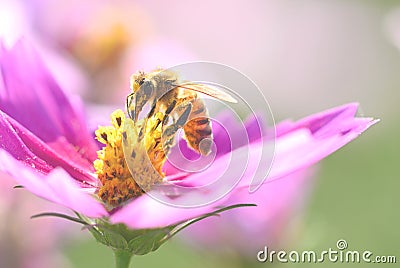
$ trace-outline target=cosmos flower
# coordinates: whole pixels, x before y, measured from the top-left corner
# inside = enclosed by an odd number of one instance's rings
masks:
[[[134,132],[136,126],[119,109],[111,115],[112,126],[99,127],[96,133],[96,138],[105,145],[100,149],[86,126],[81,104],[78,99],[67,97],[56,83],[35,52],[25,42],[18,42],[10,51],[1,46],[0,55],[1,78],[0,83],[0,134],[1,138],[0,163],[0,170],[9,173],[24,188],[41,197],[70,209],[76,213],[77,217],[58,214],[53,214],[84,224],[98,241],[113,248],[117,255],[145,254],[156,249],[170,237],[189,224],[201,219],[237,205],[237,201],[231,197],[244,191],[250,184],[257,159],[257,154],[250,156],[249,165],[241,180],[229,194],[215,202],[200,207],[190,208],[182,208],[166,205],[142,193],[128,169],[122,147],[123,140],[130,140],[134,147],[149,146],[147,136],[143,144],[135,144],[131,135],[141,135]],[[274,180],[280,179],[315,163],[351,141],[377,121],[367,118],[354,118],[358,104],[349,104],[293,122],[289,121],[278,124],[276,128],[276,150],[274,163],[266,180],[272,185]],[[243,143],[234,143],[231,148],[227,146],[223,135],[219,135],[219,129],[215,126],[214,131],[215,137],[214,141],[218,151],[216,159],[209,168],[197,173],[180,173],[178,181],[172,168],[158,166],[156,170],[145,172],[141,165],[133,166],[143,172],[136,174],[144,177],[152,186],[153,172],[166,173],[165,181],[190,187],[196,192],[196,187],[205,182],[200,178],[215,178],[215,174],[224,166],[229,152],[242,149]],[[256,153],[261,150],[262,141],[268,145],[268,137],[262,137],[254,126],[258,122],[253,118],[245,123],[251,147]],[[232,172],[242,172],[234,163],[230,163]],[[235,125],[232,119],[225,117],[219,121]],[[187,198],[178,194],[170,198],[176,200]],[[189,150],[181,140],[182,151]],[[132,155],[141,154],[142,150],[132,151]],[[132,133],[124,132],[126,124]],[[231,161],[244,161],[239,157]],[[150,155],[151,160],[160,156]]]

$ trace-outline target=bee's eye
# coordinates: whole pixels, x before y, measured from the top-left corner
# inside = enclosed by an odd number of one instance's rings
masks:
[[[139,82],[139,86],[140,86],[144,83],[145,79],[146,78],[142,78]]]
[[[152,81],[144,79],[142,80],[141,80],[140,84],[139,84],[142,91],[143,92],[148,96],[150,97],[151,93],[152,94],[154,86],[152,82]]]

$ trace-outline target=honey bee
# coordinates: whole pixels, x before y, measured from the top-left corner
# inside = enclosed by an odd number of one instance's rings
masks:
[[[131,88],[132,92],[126,97],[126,105],[129,116],[134,122],[138,121],[139,116],[146,104],[150,104],[150,109],[146,117],[148,120],[157,116],[156,123],[151,127],[155,130],[160,126],[166,126],[172,116],[172,123],[163,129],[162,133],[161,140],[156,141],[155,147],[161,142],[166,154],[173,145],[176,132],[181,128],[183,128],[185,138],[190,148],[203,155],[208,155],[211,149],[213,134],[207,108],[204,102],[198,93],[202,93],[217,99],[233,103],[237,102],[232,96],[224,92],[202,84],[181,81],[176,73],[169,70],[158,69],[149,73],[140,71],[131,77]]]

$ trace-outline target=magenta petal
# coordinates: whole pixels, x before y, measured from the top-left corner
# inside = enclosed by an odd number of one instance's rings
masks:
[[[71,209],[77,212],[85,215],[89,217],[98,217],[105,216],[108,214],[102,204],[94,197],[89,193],[90,189],[82,189],[67,172],[60,168],[56,168],[47,175],[44,175],[36,171],[16,160],[4,150],[0,150],[0,169],[14,177],[17,182],[31,192],[41,197]]]
[[[12,49],[8,50],[0,45],[0,109],[28,129],[46,143],[57,150],[62,149],[65,144],[59,143],[61,137],[65,138],[66,142],[80,148],[80,154],[92,162],[96,157],[96,152],[97,148],[86,127],[82,116],[76,111],[33,49],[24,42],[20,40]]]
[[[230,112],[224,112],[218,119],[219,124],[213,124],[214,141],[218,149],[217,156],[221,156],[249,143],[255,142],[260,139],[266,133],[261,133],[266,127],[265,123],[259,115],[252,114],[242,122],[237,121],[234,117]],[[232,144],[226,142],[230,140]]]
[[[30,165],[43,173],[48,173],[53,167],[33,153],[31,148],[29,148],[21,138],[19,135],[26,135],[33,138],[30,140],[35,140],[33,134],[27,134],[22,126],[18,129],[13,126],[10,121],[13,121],[9,116],[0,111],[0,133],[1,139],[0,143],[1,149],[3,149],[10,153],[14,158],[23,161],[27,164]],[[36,138],[37,147],[41,147],[43,143]],[[44,150],[40,150],[40,152],[44,152]],[[32,142],[35,143],[35,141]]]
[[[313,132],[307,127],[314,124],[303,124],[308,120],[300,120],[299,123],[293,123],[290,131],[286,131],[286,134],[281,134],[276,140],[275,158],[273,164],[266,180],[267,181],[281,178],[298,170],[309,167],[340,148],[355,138],[372,125],[377,122],[369,118],[354,118],[354,107],[339,109],[340,113],[334,113],[326,112],[314,117],[319,123],[318,128],[312,128]],[[239,148],[231,153],[236,157],[230,158],[229,154],[217,158],[209,168],[204,171],[193,174],[174,183],[189,186],[201,186],[221,177],[227,172],[234,175],[238,173],[241,179],[237,187],[246,187],[250,184],[259,165],[261,153],[263,149],[270,150],[273,142],[268,140],[263,143],[252,142],[248,147],[248,152],[246,147]],[[247,167],[243,169],[243,163],[247,163]],[[226,166],[230,168],[225,171]],[[310,122],[316,122],[312,120]]]
[[[337,123],[340,125],[340,122],[348,118],[354,118],[358,108],[358,103],[350,103],[337,107],[315,114],[311,115],[300,120],[295,122],[288,120],[284,121],[276,125],[276,133],[277,137],[300,128],[306,128],[310,130],[313,134],[318,132],[322,130],[321,134],[327,131],[335,131],[335,128],[328,128],[327,125],[329,124],[333,126]]]
[[[322,138],[313,136],[308,129],[298,129],[284,136],[277,140],[275,157],[272,168],[268,176],[268,180],[278,179],[293,172],[312,165],[339,149],[354,139],[371,126],[378,121],[367,118],[355,118],[343,122],[339,125],[334,126],[337,132],[333,133],[328,130],[320,130],[330,132],[330,136],[325,136]]]
[[[249,140],[250,143],[255,142],[263,137],[263,136],[267,134],[270,136],[274,133],[273,132],[269,133],[264,133],[262,132],[266,132],[267,126],[266,122],[264,122],[263,118],[261,115],[255,114],[256,115],[252,115],[246,119],[245,124],[246,130],[248,134]]]
[[[351,104],[312,116],[289,125],[276,139],[275,159],[266,182],[283,178],[299,170],[305,169],[343,146],[355,138],[377,121],[367,118],[354,118],[357,105]],[[249,186],[258,167],[260,153],[262,149],[262,145],[268,148],[273,145],[271,140],[264,140],[263,143],[255,141],[249,144],[249,155],[245,147],[239,148],[231,152],[237,155],[232,159],[228,153],[217,158],[213,164],[205,171],[192,174],[174,183],[194,187],[203,185],[217,178],[222,174],[227,165],[229,174],[243,174],[240,181],[228,195],[218,201],[206,206],[187,209],[168,206],[156,201],[146,195],[138,198],[115,213],[110,220],[115,223],[124,223],[133,228],[154,228],[174,224],[214,210],[217,205],[227,206],[233,203],[234,198],[230,198]],[[202,195],[201,188],[197,188],[192,191]],[[243,163],[249,163],[243,171]],[[185,195],[176,198],[191,198]]]
[[[272,167],[267,177],[266,182],[284,177],[294,172],[311,166],[342,147],[354,139],[371,126],[378,121],[367,118],[351,118],[349,119],[344,119],[343,122],[338,122],[334,125],[327,123],[326,126],[320,128],[320,131],[325,131],[331,135],[327,136],[321,136],[313,134],[308,128],[298,128],[278,138],[276,142],[275,156]],[[249,166],[239,185],[241,187],[247,187],[257,166],[250,162]],[[329,129],[324,129],[326,127]]]
[[[261,130],[266,128],[261,117],[253,115],[245,120],[242,124],[236,120],[230,112],[224,112],[212,123],[213,140],[217,149],[216,158],[220,157],[231,152],[233,150],[250,143],[257,142],[262,136]],[[190,149],[185,139],[181,139],[178,141],[178,145],[172,148],[169,158],[174,158],[174,155],[179,153],[179,151],[189,160],[195,160],[199,158],[199,154]],[[164,171],[168,176],[177,174],[182,171],[176,167],[167,160],[163,168]],[[185,165],[181,163],[181,167],[185,172]]]
[[[45,174],[49,172],[55,167],[60,166],[70,173],[74,178],[93,183],[98,181],[91,173],[92,163],[82,157],[71,144],[68,143],[60,137],[58,144],[63,145],[62,153],[52,148],[39,139],[32,133],[7,115],[0,111],[0,134],[1,136],[0,147],[8,152],[16,159],[24,162],[39,171]]]
[[[200,216],[201,215],[212,212],[218,209],[217,205],[223,204],[223,200],[213,203],[209,205],[196,208],[180,208],[166,205],[146,195],[144,195],[134,200],[122,208],[110,217],[110,221],[113,223],[124,223],[129,227],[134,229],[149,228],[160,228],[171,225]],[[225,206],[234,205],[229,203],[224,203],[223,205]],[[186,197],[177,197],[181,199]]]

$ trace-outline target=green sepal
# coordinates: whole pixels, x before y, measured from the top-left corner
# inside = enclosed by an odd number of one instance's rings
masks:
[[[167,228],[155,229],[150,229],[146,230],[141,234],[129,241],[128,245],[130,252],[135,255],[144,255],[153,251],[157,250],[167,239],[170,235],[171,231],[174,227],[165,227]]]
[[[104,239],[108,245],[110,247],[114,249],[125,250],[129,249],[128,248],[128,243],[126,239],[120,234],[111,230],[103,229],[103,233]]]
[[[128,244],[127,235],[129,235],[129,231],[124,225],[120,224],[113,225],[109,223],[104,219],[96,219],[94,224],[88,228],[89,230],[97,241],[109,247],[110,247],[114,250],[128,250]]]
[[[94,225],[89,227],[89,230],[97,241],[115,250],[120,250],[129,252],[133,255],[144,255],[157,249],[164,243],[171,234],[172,231],[177,225],[169,226],[164,228],[148,229],[129,229],[123,224],[111,224],[104,219],[98,219]]]
[[[219,209],[213,212],[205,214],[195,218],[162,228],[146,229],[129,229],[123,224],[110,224],[106,219],[98,219],[94,225],[89,229],[96,239],[97,241],[114,249],[130,252],[133,255],[145,255],[158,249],[163,244],[182,230],[199,221],[212,216],[217,216],[222,212],[236,208],[242,207],[255,206],[254,204],[237,204]]]
[[[129,229],[123,224],[110,224],[107,218],[92,219],[80,214],[76,213],[77,218],[62,214],[56,213],[44,213],[33,216],[33,218],[48,216],[54,216],[62,218],[82,224],[84,229],[88,229],[98,242],[112,248],[116,252],[125,252],[126,254],[137,255],[145,255],[158,249],[163,244],[179,232],[191,225],[206,218],[213,216],[217,216],[222,212],[236,208],[242,207],[257,206],[254,204],[239,204],[221,208],[210,213],[205,214],[195,218],[162,228],[146,229]]]
[[[100,231],[97,227],[90,227],[88,229],[92,235],[93,235],[97,242],[98,242],[107,246],[109,246],[109,242],[108,241],[105,237],[105,235],[101,232]]]

